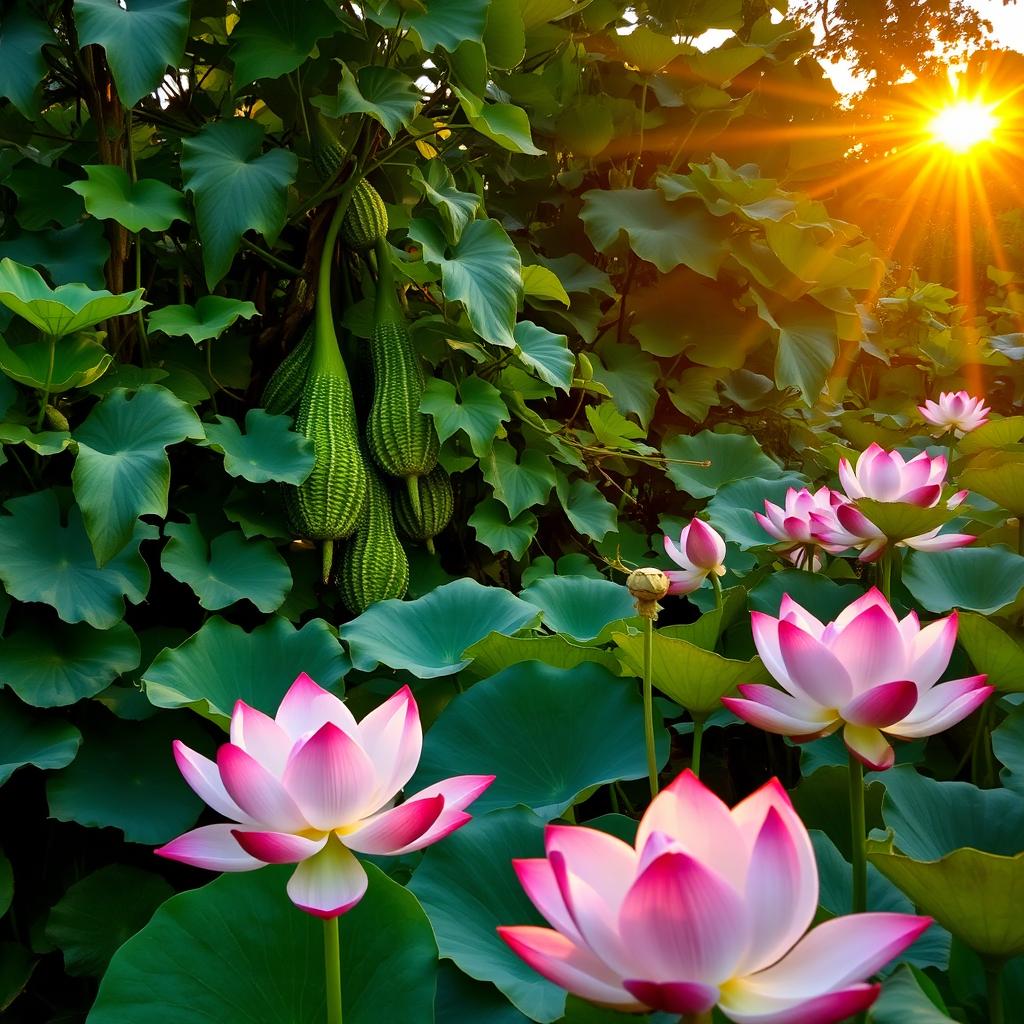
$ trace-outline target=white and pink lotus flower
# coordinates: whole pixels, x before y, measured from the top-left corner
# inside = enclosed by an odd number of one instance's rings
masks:
[[[985,405],[983,399],[971,396],[965,389],[955,392],[941,392],[938,401],[927,400],[918,409],[924,419],[941,433],[952,430],[957,437],[961,437],[985,424],[988,420],[990,408]]]
[[[174,755],[185,780],[208,805],[232,822],[197,827],[155,851],[165,857],[214,871],[250,871],[270,864],[297,863],[286,889],[297,907],[322,918],[333,918],[352,908],[366,892],[367,875],[354,854],[401,855],[433,844],[471,819],[464,808],[490,785],[494,775],[462,776],[442,781],[396,803],[396,797],[413,775],[421,755],[422,733],[417,705],[407,685],[358,722],[343,702],[302,673],[285,695],[274,719],[239,700],[231,718],[230,741],[219,748],[215,763],[175,740]]]
[[[968,716],[994,691],[983,674],[938,684],[948,664],[957,637],[957,612],[922,627],[913,611],[900,621],[879,591],[874,588],[844,609],[836,620],[825,625],[788,596],[783,596],[778,619],[756,611],[752,613],[753,638],[762,662],[783,689],[761,684],[740,685],[741,697],[723,697],[723,703],[738,716],[759,728],[803,742],[822,737],[842,728],[847,749],[872,771],[891,768],[896,757],[888,738],[912,739],[930,736],[946,730]]]
[[[545,834],[546,857],[513,862],[521,884],[552,928],[520,926],[498,928],[503,940],[538,973],[587,1001],[625,1011],[663,1010],[675,1014],[702,1014],[717,1004],[729,1019],[740,1024],[831,1024],[864,1010],[875,1000],[880,986],[864,981],[908,947],[931,923],[929,918],[892,913],[867,913],[835,918],[807,932],[818,906],[818,874],[810,838],[781,785],[774,779],[731,810],[687,770],[657,796],[641,819],[634,845],[585,827],[549,825]]]
[[[666,552],[681,570],[667,570],[664,575],[670,580],[669,595],[683,595],[696,591],[710,575],[721,576],[727,572],[724,563],[726,548],[723,538],[710,525],[695,517],[680,533],[678,545],[667,534],[663,539]]]
[[[799,568],[809,567],[816,571],[822,566],[821,551],[837,554],[850,545],[829,542],[825,535],[838,533],[843,529],[837,518],[837,508],[846,503],[845,497],[824,485],[814,492],[807,489],[788,488],[783,507],[764,499],[765,514],[754,512],[755,518],[764,530],[779,543],[777,550]]]

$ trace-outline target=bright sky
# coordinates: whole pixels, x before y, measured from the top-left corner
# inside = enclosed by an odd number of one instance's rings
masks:
[[[1024,51],[1024,0],[1006,6],[999,0],[972,0],[972,4],[993,26],[993,38],[994,42],[1008,48]],[[863,90],[865,83],[854,76],[846,64],[825,64],[826,70],[838,91],[845,94],[858,92]]]

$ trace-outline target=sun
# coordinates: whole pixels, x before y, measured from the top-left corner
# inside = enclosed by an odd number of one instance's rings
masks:
[[[980,143],[990,141],[999,123],[992,106],[977,100],[960,100],[942,109],[935,115],[928,125],[929,131],[934,140],[956,153],[965,154]]]

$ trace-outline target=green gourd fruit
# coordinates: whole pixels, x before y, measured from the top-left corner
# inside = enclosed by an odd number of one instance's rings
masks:
[[[305,383],[313,349],[314,325],[310,324],[297,345],[289,351],[267,382],[262,395],[261,404],[266,411],[272,414],[289,414],[299,405]]]
[[[342,222],[341,233],[342,239],[347,247],[356,252],[364,252],[374,248],[377,243],[386,236],[389,228],[388,214],[384,202],[375,188],[367,180],[363,179],[355,186],[348,209]]]
[[[454,506],[454,495],[450,476],[441,465],[437,465],[429,474],[414,479],[414,485],[418,488],[419,509],[414,508],[408,490],[395,490],[393,497],[396,523],[400,531],[411,540],[428,541],[442,532],[451,520]]]

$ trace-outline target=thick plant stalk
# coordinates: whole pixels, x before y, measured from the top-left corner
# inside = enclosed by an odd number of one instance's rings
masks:
[[[653,658],[653,637],[654,623],[652,617],[645,617],[643,698],[645,742],[650,790],[652,799],[657,795],[659,790],[654,728],[652,668]]]
[[[986,982],[988,1017],[990,1024],[1005,1024],[1005,1016],[1002,979],[1003,961],[998,958],[985,957],[984,962],[984,967]]]
[[[693,738],[693,745],[691,759],[691,770],[698,779],[700,778],[702,747],[702,743],[705,724],[705,718],[702,716],[693,716],[694,727]]]
[[[327,1024],[343,1024],[340,953],[339,926],[337,917],[324,918],[324,942]]]
[[[863,764],[851,753],[849,757],[849,793],[852,861],[852,913],[861,913],[866,910],[867,896],[867,867],[865,843],[866,837],[866,824]]]

